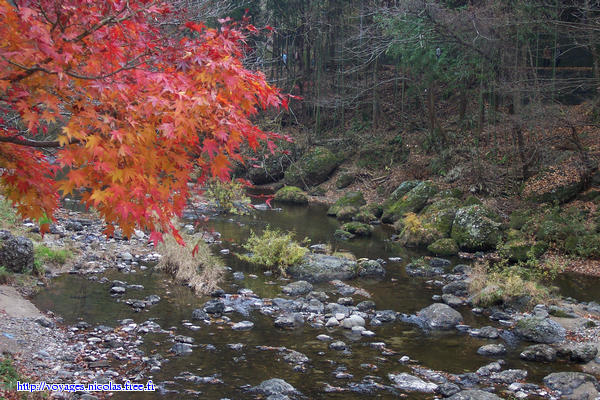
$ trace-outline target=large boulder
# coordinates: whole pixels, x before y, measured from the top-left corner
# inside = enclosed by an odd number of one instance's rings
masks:
[[[320,282],[338,279],[343,280],[351,279],[357,277],[357,263],[348,259],[324,254],[308,253],[299,264],[289,267],[286,271],[291,277],[312,282]]]
[[[550,344],[563,341],[566,336],[566,330],[558,323],[548,318],[532,317],[527,317],[518,321],[515,327],[514,332],[517,336],[525,340],[537,343],[541,343]]]
[[[494,216],[491,212],[484,207],[479,205],[473,205],[458,209],[452,225],[451,237],[455,240],[461,249],[471,251],[485,251],[495,249],[501,236],[500,223],[493,220]]]
[[[438,256],[453,256],[458,254],[459,250],[458,246],[455,240],[451,238],[443,238],[437,240],[429,245],[427,248],[428,250]]]
[[[276,182],[283,178],[286,170],[292,162],[292,158],[288,155],[283,155],[271,156],[260,161],[260,163],[256,163],[248,168],[247,175],[248,179],[255,185],[261,185]]]
[[[359,191],[356,192],[349,192],[339,199],[328,209],[327,214],[331,216],[336,216],[343,208],[348,207],[352,207],[356,208],[356,213],[360,207],[366,204],[363,194]]]
[[[451,329],[463,322],[463,318],[460,313],[444,303],[435,303],[417,312],[417,315],[430,329]]]
[[[390,199],[383,204],[384,210],[382,217],[382,221],[386,223],[393,223],[401,218],[406,214],[412,212],[416,213],[422,210],[425,206],[430,198],[436,194],[437,188],[431,181],[425,181],[419,183],[405,194],[396,199]]]
[[[425,223],[432,226],[446,237],[450,236],[453,223],[456,213],[461,206],[460,202],[457,198],[449,197],[448,198],[444,198],[431,204],[424,209],[422,213],[422,217]]]
[[[0,233],[0,266],[4,266],[9,271],[17,273],[26,273],[32,271],[34,264],[34,253],[33,244],[31,240],[27,238],[19,236],[14,236],[8,231],[2,230]]]
[[[597,379],[593,376],[589,374],[578,372],[558,372],[547,375],[543,380],[544,384],[552,390],[560,392],[560,399],[581,400],[588,400],[597,399],[600,395],[599,390],[600,388]]]
[[[341,160],[329,150],[323,147],[315,147],[306,153],[295,163],[288,168],[285,173],[285,180],[287,184],[302,187],[314,186],[324,182],[337,167]]]
[[[443,238],[444,235],[431,224],[425,222],[422,217],[413,213],[409,213],[401,220],[397,221],[394,225],[395,229],[400,230],[397,240],[403,245],[409,247],[422,247],[427,246],[439,239]]]
[[[294,186],[285,186],[277,191],[274,196],[274,200],[278,202],[288,203],[295,204],[308,204],[308,197],[306,193],[299,188]]]

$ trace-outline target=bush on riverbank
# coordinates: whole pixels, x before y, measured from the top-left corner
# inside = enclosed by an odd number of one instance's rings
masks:
[[[526,308],[534,305],[551,303],[555,296],[555,289],[546,285],[546,283],[552,281],[564,267],[552,259],[547,259],[543,264],[531,257],[529,260],[512,265],[508,265],[508,260],[503,260],[492,265],[488,262],[479,262],[475,264],[470,275],[471,279],[469,289],[475,305],[486,307],[503,304],[519,308]]]
[[[300,262],[304,256],[309,250],[294,239],[294,234],[290,232],[284,233],[278,230],[267,227],[260,236],[253,232],[243,246],[250,254],[238,255],[238,257],[251,263],[259,265],[278,272],[285,276],[287,267],[294,265]],[[305,238],[304,242],[309,241]]]
[[[165,235],[164,240],[158,247],[158,251],[162,256],[156,268],[165,272],[170,275],[176,280],[184,283],[193,289],[196,294],[208,294],[216,289],[224,270],[222,262],[219,258],[214,256],[205,242],[201,240],[197,243],[197,252],[193,255],[194,242],[191,237],[184,237],[185,242],[189,244],[183,247],[178,244],[172,235]]]
[[[223,182],[217,179],[214,179],[208,182],[204,195],[216,208],[225,213],[241,215],[248,214],[250,211],[250,199],[246,194],[246,188],[241,182],[232,180],[232,181]]]
[[[56,249],[48,247],[42,244],[40,245],[34,245],[34,272],[38,275],[43,275],[43,268],[46,263],[57,265],[64,265],[73,255],[70,250],[64,249]]]

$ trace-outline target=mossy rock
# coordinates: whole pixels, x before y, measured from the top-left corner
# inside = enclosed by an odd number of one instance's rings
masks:
[[[458,245],[454,239],[448,238],[444,238],[436,240],[426,248],[431,252],[438,256],[443,256],[445,257],[457,255],[459,251]]]
[[[341,189],[345,188],[353,183],[356,179],[356,175],[351,173],[343,173],[337,178],[336,183],[336,187],[337,189]]]
[[[314,187],[309,190],[309,194],[312,196],[315,196],[320,197],[325,196],[326,192],[326,191],[323,187],[319,186],[315,187]]]
[[[414,180],[410,181],[405,181],[400,184],[392,193],[390,196],[391,203],[399,199],[410,191],[422,182],[422,181],[417,180]]]
[[[341,221],[351,221],[354,219],[358,212],[358,208],[354,206],[343,206],[336,214],[336,218]]]
[[[500,224],[493,219],[495,214],[481,205],[473,205],[466,207],[460,208],[456,213],[452,226],[451,236],[457,243],[461,249],[469,251],[481,251],[494,250],[501,236]]]
[[[297,204],[308,204],[308,197],[306,193],[299,188],[294,186],[285,186],[277,191],[274,196],[274,200],[278,202]]]
[[[340,159],[329,150],[323,147],[315,147],[302,156],[299,160],[288,168],[285,173],[285,180],[288,184],[301,187],[315,186],[327,180],[330,175],[337,167],[340,163]]]
[[[344,207],[351,206],[357,208],[357,209],[367,203],[366,202],[361,191],[356,192],[349,192],[335,202],[328,210],[326,215],[334,216]]]
[[[365,223],[370,223],[377,220],[377,217],[373,214],[371,213],[367,210],[361,210],[354,216],[354,220]]]
[[[444,236],[450,236],[453,222],[457,211],[460,207],[460,200],[453,198],[444,198],[426,207],[422,213],[422,219],[424,224],[433,226],[435,228]]]
[[[384,203],[384,211],[382,217],[382,221],[386,223],[393,223],[404,216],[406,214],[412,212],[416,213],[423,209],[430,198],[434,196],[437,192],[437,187],[430,181],[425,181],[418,184],[404,195],[395,201]]]
[[[436,196],[436,197],[441,199],[448,198],[455,198],[459,199],[462,198],[463,193],[462,192],[459,188],[452,188],[450,189],[444,189],[439,192]]]
[[[347,231],[341,229],[337,229],[334,233],[334,237],[339,240],[349,240],[355,237],[355,235]]]
[[[341,230],[348,232],[357,236],[371,236],[373,228],[369,225],[363,223],[357,222],[349,222],[342,225]]]
[[[412,247],[425,247],[437,240],[444,237],[444,234],[437,229],[434,225],[424,222],[423,218],[413,213],[409,213],[403,219],[396,222],[394,226],[400,233],[398,237],[398,241],[405,246]]]
[[[361,212],[367,212],[373,214],[376,218],[380,218],[382,216],[383,212],[383,207],[379,204],[374,203],[370,203],[368,204],[363,206],[358,210]]]

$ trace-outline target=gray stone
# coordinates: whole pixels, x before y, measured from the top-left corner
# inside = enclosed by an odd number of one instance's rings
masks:
[[[192,348],[189,344],[177,342],[171,347],[170,351],[176,355],[178,356],[185,355],[192,353]]]
[[[281,315],[275,319],[274,324],[276,327],[284,329],[293,329],[302,326],[304,323],[304,319],[301,313],[292,313],[290,314],[285,314]]]
[[[586,363],[594,359],[598,353],[598,349],[596,344],[590,343],[572,343],[559,347],[557,352],[559,357],[565,358],[569,358],[571,361],[581,363]]]
[[[293,386],[282,379],[274,378],[264,381],[257,386],[250,389],[250,391],[256,393],[268,396],[283,395],[289,395],[287,394],[295,395],[300,393]]]
[[[195,320],[210,320],[210,317],[204,310],[200,309],[195,309],[192,313],[192,319]]]
[[[332,342],[329,346],[329,348],[333,350],[340,351],[347,350],[348,348],[345,342],[341,341],[334,341],[336,342]]]
[[[527,371],[518,369],[511,369],[491,374],[491,380],[498,383],[510,384],[516,381],[523,380],[527,377],[528,374]]]
[[[287,271],[290,276],[296,279],[306,280],[312,282],[323,282],[338,279],[345,280],[357,277],[357,263],[353,261],[344,258],[321,254],[308,253],[298,265],[289,267]]]
[[[448,398],[448,400],[503,400],[496,395],[492,393],[480,390],[464,390],[455,394]]]
[[[357,304],[356,306],[359,311],[367,311],[375,309],[376,306],[374,302],[369,300],[365,300]]]
[[[551,362],[556,360],[557,351],[549,345],[543,344],[539,344],[526,347],[520,354],[520,358],[528,361],[532,361]]]
[[[485,356],[500,356],[506,354],[506,349],[504,345],[502,344],[488,344],[490,345],[485,345],[480,347],[477,351],[477,354]]]
[[[451,294],[456,296],[463,297],[468,296],[469,292],[469,283],[465,281],[462,280],[458,281],[454,281],[446,285],[442,289],[443,294]]]
[[[241,331],[250,330],[254,327],[254,323],[250,321],[242,321],[232,325],[232,329],[234,330]]]
[[[559,323],[547,318],[527,317],[518,321],[514,330],[515,334],[521,338],[532,342],[549,344],[559,342],[564,340],[566,336],[566,331]]]
[[[477,336],[483,338],[491,339],[495,339],[499,338],[499,332],[497,328],[489,326],[485,326],[485,327],[480,328]]]
[[[361,317],[357,315],[351,315],[350,317],[346,318],[342,321],[341,326],[346,329],[352,329],[352,328],[357,326],[364,327],[365,325],[365,320]]]
[[[116,294],[123,294],[126,292],[126,288],[125,287],[117,286],[113,286],[110,290],[111,293]]]
[[[34,253],[33,244],[30,239],[20,236],[14,236],[9,232],[4,230],[0,230],[0,266],[4,266],[8,271],[18,273],[28,273],[33,269],[34,263]]]
[[[382,277],[385,275],[386,271],[382,264],[376,260],[364,260],[358,262],[358,276],[363,277]]]
[[[460,208],[457,212],[452,225],[452,231],[451,236],[458,244],[461,249],[471,251],[483,251],[495,249],[501,235],[500,228],[500,224],[490,218],[491,214],[485,207],[478,205],[474,205],[466,207]]]
[[[464,304],[464,301],[460,298],[454,295],[450,294],[445,294],[443,295],[442,296],[442,300],[443,302],[451,307],[458,307]]]
[[[477,375],[484,376],[488,376],[492,374],[493,373],[501,371],[502,367],[499,361],[497,361],[483,366],[479,368],[476,372]]]
[[[445,304],[441,303],[435,303],[417,312],[417,316],[422,319],[429,328],[434,329],[452,329],[463,321],[462,315],[457,311]]]
[[[206,313],[211,314],[216,314],[223,313],[225,306],[223,302],[219,300],[209,300],[209,301],[205,303],[203,308]]]
[[[298,296],[307,294],[313,290],[313,285],[306,281],[301,280],[301,281],[292,282],[282,288],[283,293],[289,296]]]
[[[561,399],[582,400],[589,400],[596,399],[600,394],[598,391],[600,388],[597,379],[593,376],[589,374],[578,372],[557,372],[547,375],[543,380],[544,384],[551,389],[560,392],[561,396]]]
[[[405,391],[416,392],[433,393],[438,389],[438,385],[430,382],[426,382],[419,378],[415,376],[405,373],[398,374],[388,374],[389,379],[393,382],[393,386],[401,390]]]

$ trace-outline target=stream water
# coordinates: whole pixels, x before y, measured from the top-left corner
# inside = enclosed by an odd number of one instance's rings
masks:
[[[249,320],[255,323],[253,330],[242,332],[234,331],[227,325],[203,325],[199,331],[191,331],[182,325],[182,320],[189,320],[193,309],[200,307],[208,298],[196,297],[187,288],[173,284],[166,276],[151,269],[125,275],[113,269],[106,273],[105,277],[143,285],[145,289],[134,297],[158,294],[163,299],[147,311],[135,314],[126,304],[115,301],[105,286],[76,275],[63,275],[36,296],[33,301],[41,310],[52,310],[70,324],[82,319],[92,324],[117,325],[120,319],[131,318],[138,323],[153,318],[164,329],[175,327],[178,334],[192,336],[197,344],[213,344],[216,349],[195,348],[191,355],[171,358],[152,378],[154,383],[169,381],[182,372],[187,371],[200,376],[216,375],[225,382],[221,384],[193,384],[178,380],[166,387],[182,391],[178,394],[140,393],[114,394],[116,399],[177,399],[198,397],[183,391],[189,389],[202,391],[201,399],[251,398],[239,388],[244,385],[254,385],[271,378],[283,378],[310,398],[361,399],[366,396],[358,393],[324,393],[323,389],[326,383],[336,386],[346,386],[349,381],[336,379],[332,371],[343,365],[354,377],[351,382],[359,382],[367,375],[380,377],[383,384],[390,385],[387,373],[410,372],[409,367],[397,361],[404,354],[424,367],[454,373],[472,372],[493,360],[476,354],[477,347],[498,341],[475,338],[457,331],[426,333],[416,326],[398,322],[373,328],[377,336],[371,339],[350,336],[344,329],[316,329],[307,324],[302,328],[286,331],[275,328],[272,319],[257,312],[245,316],[235,313],[228,314],[234,322]],[[220,248],[229,248],[232,253],[242,251],[239,246],[252,230],[259,231],[268,225],[284,230],[294,230],[298,238],[309,237],[312,243],[330,243],[333,248],[346,250],[358,257],[379,258],[402,257],[403,262],[387,262],[387,273],[384,280],[356,280],[348,283],[364,288],[371,294],[379,310],[390,309],[407,314],[416,312],[432,303],[432,295],[441,293],[440,287],[427,283],[428,279],[407,277],[404,267],[411,259],[421,255],[387,240],[392,232],[384,226],[377,226],[371,238],[340,242],[332,238],[339,222],[327,216],[323,206],[297,207],[288,206],[281,211],[259,211],[253,216],[212,218],[208,223],[211,228],[221,233],[223,242]],[[258,296],[271,298],[282,296],[279,286],[288,283],[265,275],[232,255],[225,255],[225,263],[235,271],[245,271],[245,279],[235,281],[229,272],[221,286],[228,293],[234,293],[241,287],[252,289]],[[528,363],[519,359],[518,354],[527,343],[507,343],[506,368],[522,368],[529,371],[530,381],[539,383],[543,376],[553,371],[576,370],[577,366],[564,363]],[[600,286],[597,280],[561,278],[560,285],[565,295],[577,297],[581,300],[597,300]],[[274,351],[259,350],[256,346],[283,346],[306,354],[312,360],[305,372],[297,372]],[[145,335],[142,349],[148,354],[160,353],[166,357],[172,344],[166,334],[151,334]],[[344,341],[352,347],[352,354],[344,355],[328,348],[329,343],[317,340],[316,336],[323,333]],[[486,317],[476,316],[466,307],[459,310],[465,318],[465,323],[475,327],[495,324]],[[398,355],[382,356],[381,351],[371,347],[368,343],[382,341]],[[315,285],[315,290],[326,290],[334,302],[337,298],[329,284]],[[385,399],[397,396],[385,391],[380,391],[372,397]],[[236,351],[227,347],[231,343],[244,343],[243,351]],[[378,371],[364,370],[360,364],[376,364]],[[431,398],[427,396],[410,395],[410,398]],[[460,260],[452,260],[454,266]]]

